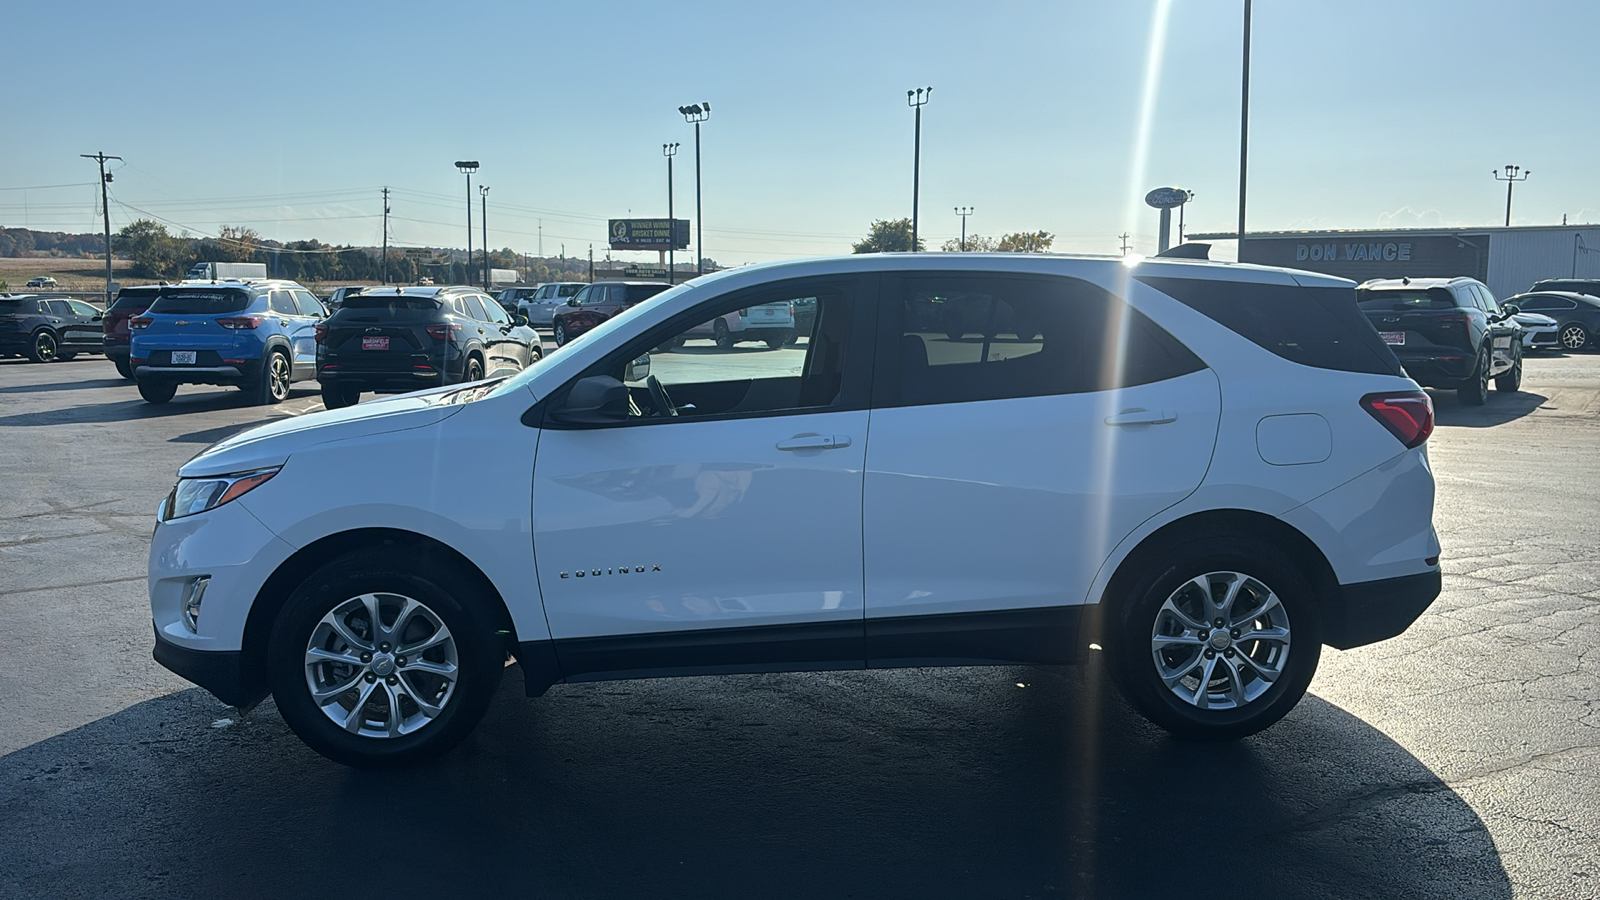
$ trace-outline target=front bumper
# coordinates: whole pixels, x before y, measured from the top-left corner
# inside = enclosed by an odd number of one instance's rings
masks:
[[[1323,609],[1323,642],[1341,650],[1378,642],[1402,634],[1431,604],[1442,590],[1442,574],[1438,568],[1428,572],[1339,586],[1336,594]]]
[[[1555,327],[1547,329],[1534,330],[1525,328],[1523,338],[1524,349],[1557,349],[1560,345],[1559,335]]]
[[[155,639],[152,655],[155,661],[179,676],[207,690],[223,702],[235,707],[246,708],[260,701],[267,693],[263,679],[246,677],[242,651],[198,650],[181,646],[165,639],[160,629],[153,624]]]

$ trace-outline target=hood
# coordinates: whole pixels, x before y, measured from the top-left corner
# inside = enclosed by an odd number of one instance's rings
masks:
[[[458,385],[424,392],[365,402],[347,408],[285,417],[245,431],[212,445],[180,468],[179,477],[215,475],[281,465],[296,451],[310,446],[433,425],[460,411],[463,405],[451,401],[463,391]]]
[[[1545,326],[1555,326],[1556,320],[1548,316],[1539,313],[1525,312],[1520,312],[1512,316],[1513,320],[1524,326],[1536,327]]]

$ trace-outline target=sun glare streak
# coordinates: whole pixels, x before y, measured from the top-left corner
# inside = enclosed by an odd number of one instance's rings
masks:
[[[1125,211],[1124,231],[1138,233],[1136,225],[1146,187],[1147,168],[1164,57],[1172,0],[1156,0],[1147,50],[1139,112],[1134,140]]]

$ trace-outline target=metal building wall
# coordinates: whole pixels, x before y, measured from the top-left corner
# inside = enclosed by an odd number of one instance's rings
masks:
[[[1559,230],[1528,232],[1492,232],[1490,236],[1489,261],[1487,284],[1497,298],[1502,299],[1528,290],[1535,281],[1548,278],[1575,277],[1600,278],[1600,226],[1583,225]]]

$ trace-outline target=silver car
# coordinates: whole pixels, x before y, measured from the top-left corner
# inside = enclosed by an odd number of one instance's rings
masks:
[[[543,283],[535,289],[515,289],[525,293],[516,300],[516,309],[527,317],[529,323],[539,327],[550,327],[553,323],[553,317],[556,309],[565,305],[567,300],[576,295],[585,285],[580,282]]]

